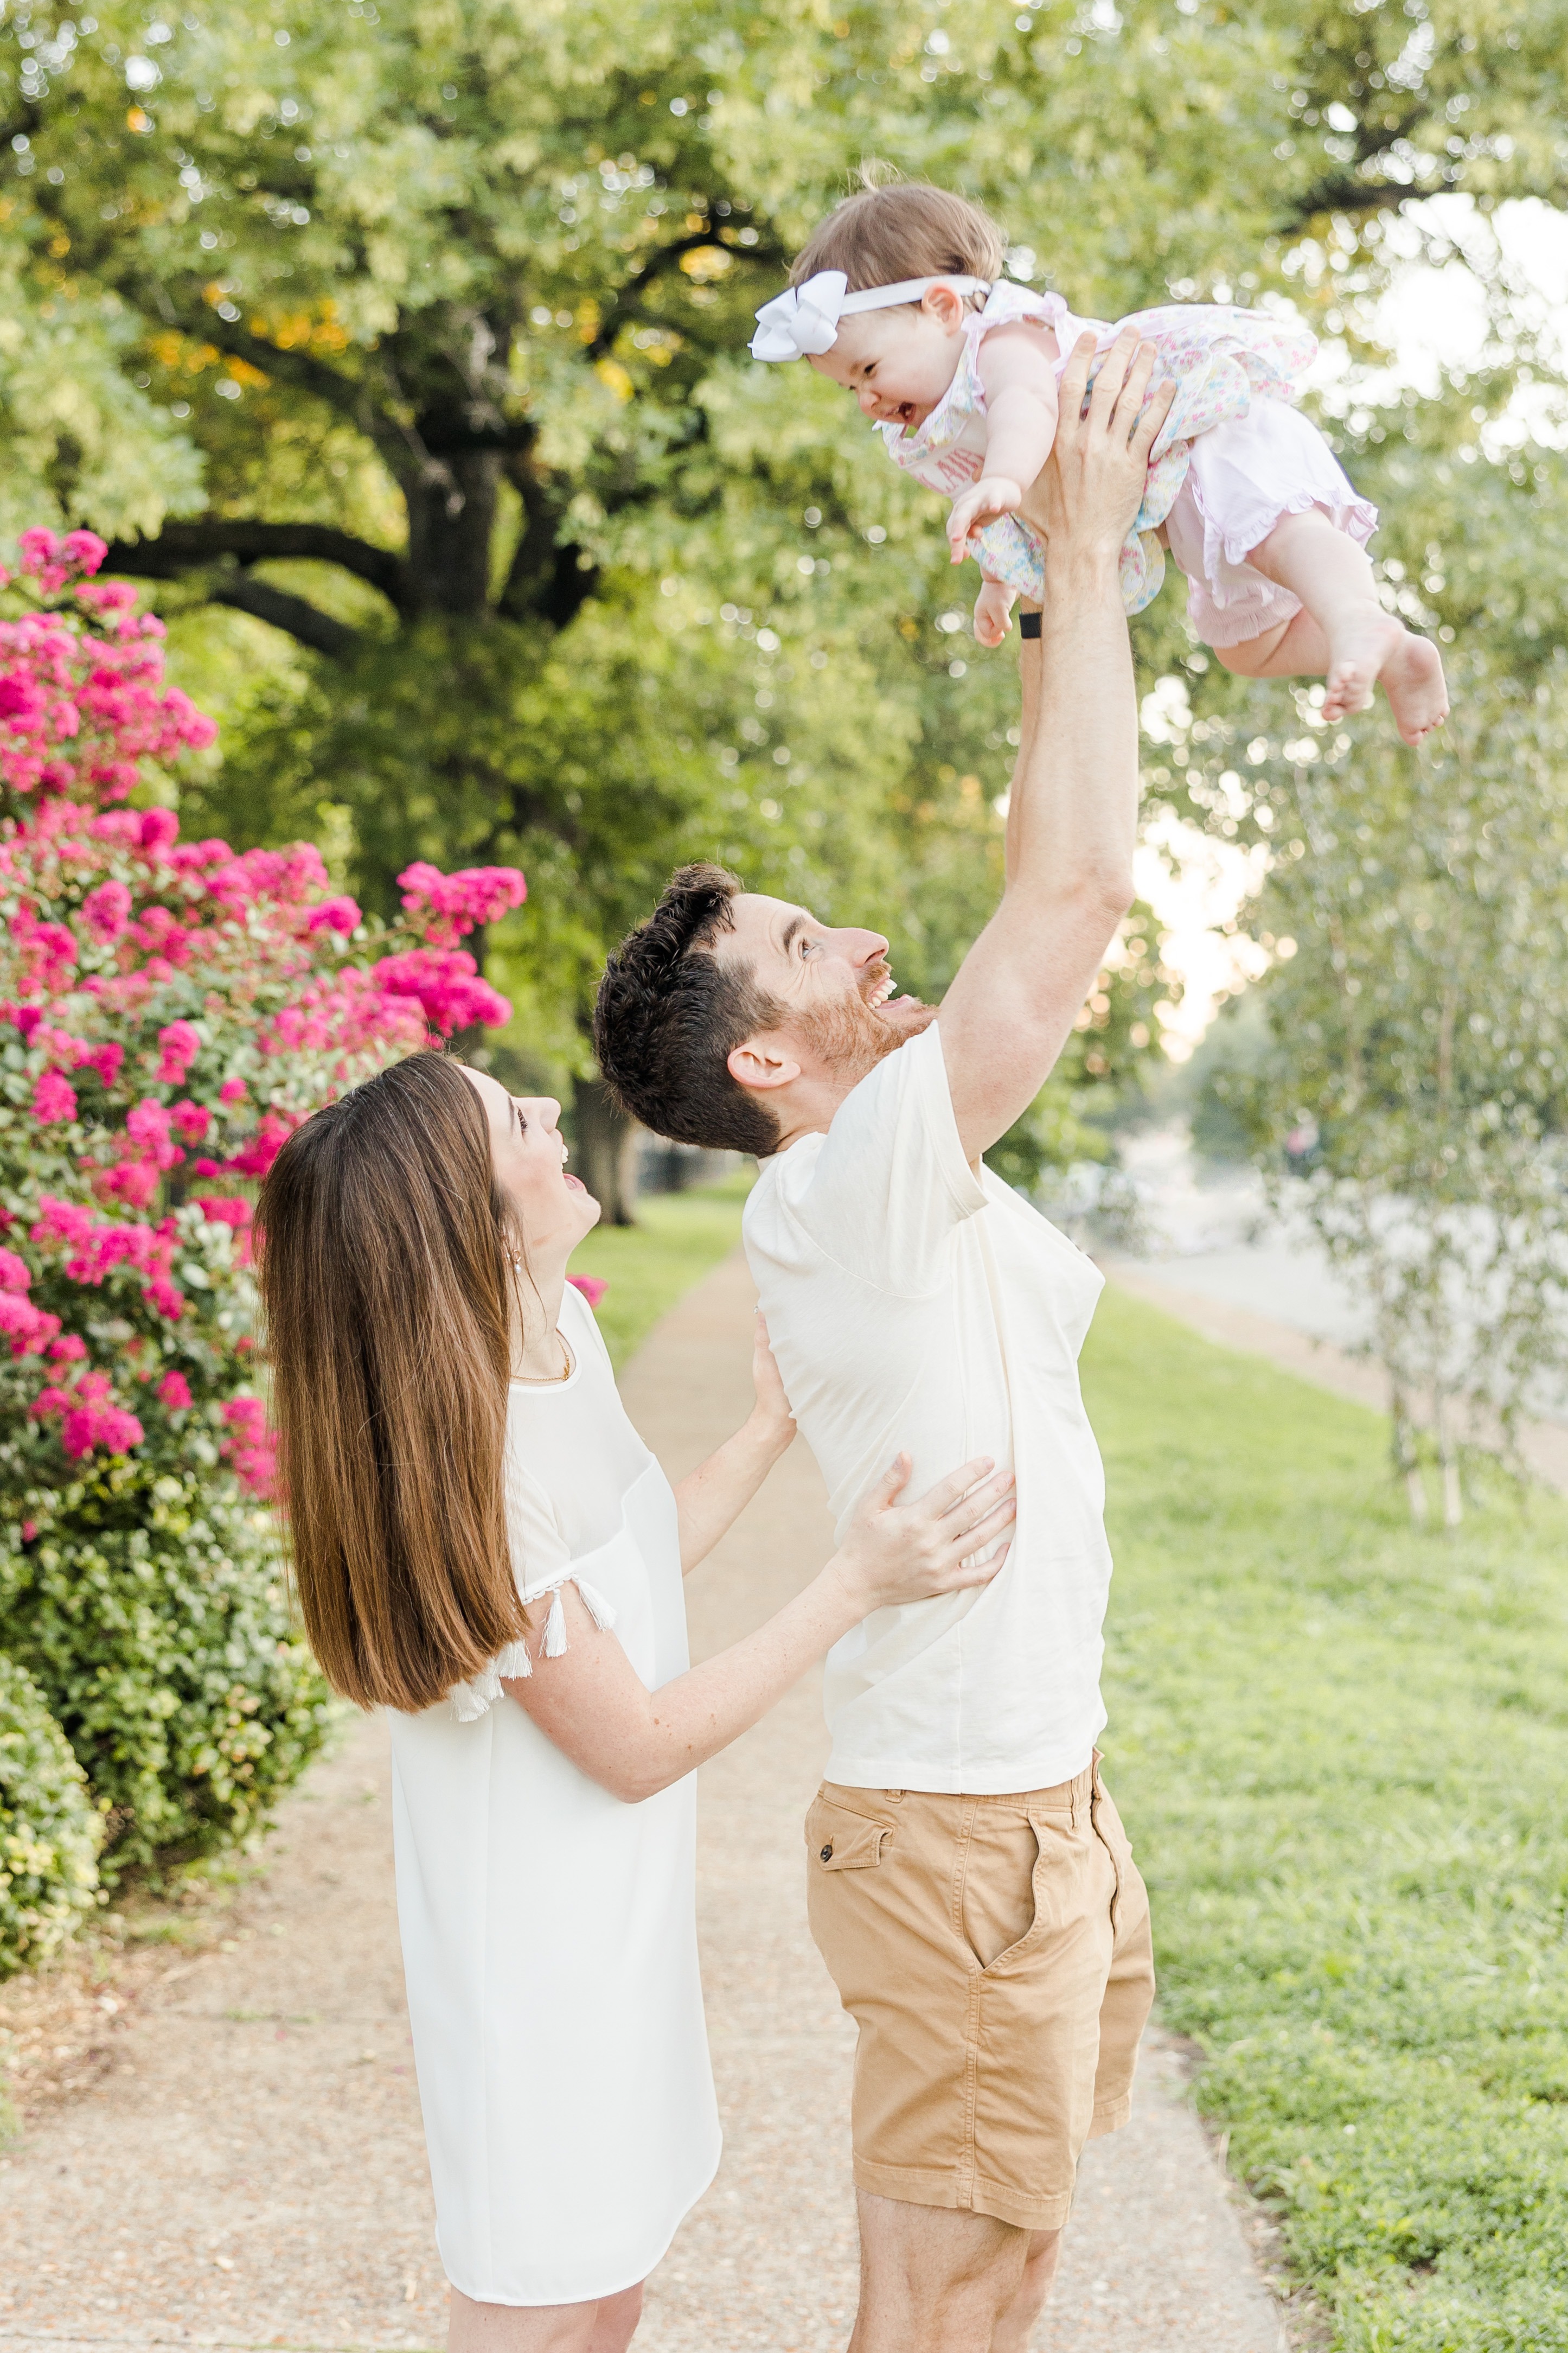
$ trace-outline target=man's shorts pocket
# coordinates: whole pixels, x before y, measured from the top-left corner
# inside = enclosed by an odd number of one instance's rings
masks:
[[[881,1862],[884,1844],[893,1836],[892,1825],[854,1812],[819,1797],[808,1811],[805,1823],[805,1840],[813,1871],[838,1871],[874,1868]]]
[[[1092,1805],[1092,1821],[1095,1833],[1110,1860],[1116,1879],[1110,1909],[1112,1934],[1119,1940],[1145,1919],[1150,1909],[1145,1886],[1133,1857],[1130,1841],[1113,1801],[1099,1782],[1097,1775]]]

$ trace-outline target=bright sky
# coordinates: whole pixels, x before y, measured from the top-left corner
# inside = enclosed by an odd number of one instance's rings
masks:
[[[1487,297],[1467,254],[1509,283],[1510,321],[1556,360],[1568,353],[1568,216],[1534,200],[1503,205],[1489,221],[1464,197],[1446,196],[1415,206],[1388,231],[1408,256],[1375,314],[1379,334],[1396,353],[1391,370],[1353,376],[1344,346],[1324,345],[1314,377],[1332,406],[1350,408],[1356,395],[1381,404],[1405,385],[1433,395],[1442,369],[1476,365],[1490,340]],[[1163,1033],[1167,1050],[1179,1061],[1188,1059],[1216,1008],[1221,990],[1233,992],[1267,966],[1267,959],[1247,941],[1223,932],[1258,878],[1257,857],[1166,817],[1154,820],[1138,854],[1137,887],[1167,933],[1163,957],[1185,980],[1184,998]],[[1547,385],[1524,382],[1503,417],[1482,436],[1489,451],[1532,438],[1559,445],[1568,442],[1568,407]],[[1144,728],[1151,750],[1165,738],[1163,710],[1180,682],[1172,679],[1144,701]],[[1427,258],[1427,237],[1444,238],[1454,257],[1436,264]]]

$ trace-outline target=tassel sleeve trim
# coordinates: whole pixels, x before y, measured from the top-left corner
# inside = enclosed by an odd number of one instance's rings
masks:
[[[508,1645],[479,1676],[452,1687],[450,1700],[457,1721],[466,1724],[479,1721],[503,1696],[503,1679],[530,1679],[535,1670],[525,1641]],[[587,1578],[569,1570],[529,1598],[530,1601],[552,1597],[540,1657],[556,1658],[567,1651],[568,1644],[562,1592],[565,1583],[574,1584],[595,1626],[601,1630],[612,1630],[617,1618],[615,1607]]]

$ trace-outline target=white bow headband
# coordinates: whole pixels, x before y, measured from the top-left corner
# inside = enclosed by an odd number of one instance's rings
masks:
[[[756,313],[759,330],[749,346],[753,358],[766,362],[784,362],[828,352],[836,342],[840,320],[845,316],[921,301],[929,290],[942,285],[961,295],[989,292],[989,280],[957,275],[921,278],[848,293],[846,272],[834,270],[820,272],[763,305]]]

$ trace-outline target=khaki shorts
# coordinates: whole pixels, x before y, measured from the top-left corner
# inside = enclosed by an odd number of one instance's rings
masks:
[[[1076,1781],[1013,1796],[968,1796],[823,1786],[806,1819],[810,1929],[858,2032],[852,2104],[854,2176],[860,2189],[917,2204],[973,2211],[1028,2230],[1058,2230],[1066,2221],[1083,2142],[1127,2121],[1138,2044],[1152,2002],[1153,1971],[1148,1899],[1115,1807],[1098,1778],[1099,1757]]]

